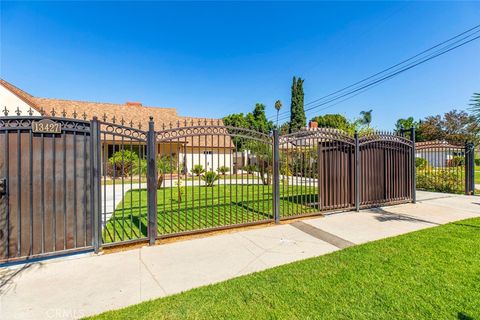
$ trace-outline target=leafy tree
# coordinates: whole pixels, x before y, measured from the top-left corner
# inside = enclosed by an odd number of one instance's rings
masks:
[[[232,127],[249,129],[261,132],[267,134],[271,132],[273,128],[273,121],[268,121],[265,112],[265,105],[258,103],[255,106],[253,111],[245,115],[242,113],[236,114],[232,114],[223,118],[224,124]],[[237,149],[240,151],[245,149],[245,145],[248,141],[244,138],[240,137],[232,136],[232,140]],[[236,130],[230,128],[229,130],[230,134],[234,135]]]
[[[290,123],[288,122],[286,122],[282,124],[279,129],[279,134],[282,135],[288,134],[290,131]]]
[[[282,107],[282,104],[280,100],[277,100],[275,103],[275,108],[277,112],[276,117],[276,125],[278,128],[278,123],[279,113]]]
[[[223,118],[223,123],[227,126],[238,127],[242,128],[246,128],[247,127],[247,123],[245,117],[243,113],[239,113],[237,114],[232,114],[227,116]]]
[[[120,177],[130,176],[131,175],[135,165],[137,164],[139,158],[137,154],[129,150],[120,150],[122,151],[115,152],[108,160],[107,174],[111,176]]]
[[[415,121],[413,117],[410,117],[406,118],[399,118],[395,124],[395,129],[398,131],[402,129],[406,129],[415,128],[415,141],[419,142],[421,141],[425,141],[425,139],[422,134],[420,127],[420,125],[421,121]],[[409,133],[407,132],[405,136],[410,137]]]
[[[293,81],[291,89],[291,99],[290,128],[290,132],[296,132],[300,130],[306,126],[306,119],[304,107],[304,96],[303,85],[304,81],[300,78],[293,77]]]
[[[474,93],[472,96],[470,105],[471,107],[470,109],[474,115],[476,119],[477,123],[480,123],[480,93]]]
[[[171,156],[165,155],[158,158],[157,159],[157,188],[161,187],[165,179],[165,174],[173,172],[176,165],[173,157]]]
[[[340,114],[325,114],[327,115],[317,116],[313,118],[312,117],[312,121],[316,121],[319,125],[319,127],[333,128],[338,129],[343,131],[349,135],[353,135],[357,131],[360,135],[368,133],[374,130],[373,129],[365,125],[361,119],[355,119],[351,121],[344,116]]]
[[[256,130],[261,132],[267,134],[271,132],[273,128],[273,123],[270,121],[268,121],[265,112],[266,106],[260,103],[257,103],[252,113],[247,114],[247,124],[249,127],[249,129]]]
[[[368,129],[369,128],[372,120],[372,114],[373,110],[370,110],[366,111],[362,111],[360,112],[361,118],[359,119],[360,123],[361,124],[366,125]]]
[[[479,143],[480,126],[477,122],[475,116],[471,115],[464,111],[453,110],[446,113],[442,116],[440,115],[430,116],[424,119],[419,125],[419,129],[422,135],[422,138],[427,141],[436,140],[445,140],[451,143],[458,144],[462,144],[466,141],[470,141],[475,143]]]
[[[354,129],[355,125],[351,122],[344,116],[340,114],[324,114],[326,115],[317,116],[311,119],[312,121],[316,121],[318,123],[319,127],[332,128],[340,129],[344,131],[348,132],[352,131],[352,127]]]

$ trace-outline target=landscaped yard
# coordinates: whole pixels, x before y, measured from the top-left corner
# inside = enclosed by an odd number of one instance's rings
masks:
[[[272,186],[259,185],[223,184],[219,183],[213,187],[199,186],[159,188],[157,195],[158,211],[158,234],[167,234],[245,223],[255,222],[272,219]],[[134,239],[147,236],[147,190],[133,190],[126,193],[123,201],[118,206],[103,231],[103,239],[104,243]],[[315,186],[280,186],[280,204],[281,212],[291,215],[318,212],[316,205],[318,196]]]
[[[298,262],[216,284],[191,290],[184,293],[143,303],[120,310],[101,314],[93,319],[480,319],[480,218],[462,221],[350,248],[323,256]]]

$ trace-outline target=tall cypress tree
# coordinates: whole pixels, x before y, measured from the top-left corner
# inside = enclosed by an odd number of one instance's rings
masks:
[[[306,126],[306,119],[304,107],[304,101],[303,82],[305,81],[300,78],[296,79],[294,75],[292,86],[291,106],[290,123],[290,132],[295,132],[300,130]]]

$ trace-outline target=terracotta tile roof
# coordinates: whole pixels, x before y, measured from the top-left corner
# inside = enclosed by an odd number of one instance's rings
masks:
[[[35,108],[35,104],[32,100],[34,97],[26,92],[13,85],[6,81],[2,79],[0,79],[0,84],[2,85],[17,96],[18,97],[33,108]]]
[[[135,128],[141,127],[142,130],[148,130],[149,117],[153,117],[156,130],[171,127],[196,125],[199,123],[205,123],[210,124],[212,121],[217,124],[223,126],[223,121],[219,119],[208,119],[179,116],[175,108],[165,108],[145,106],[138,102],[128,102],[124,104],[120,104],[99,102],[93,102],[35,97],[14,86],[1,78],[0,83],[5,87],[27,103],[34,109],[40,112],[43,110],[47,116],[51,116],[54,109],[57,116],[62,116],[61,113],[65,112],[68,117],[72,117],[75,112],[78,118],[92,119],[94,117],[98,117],[101,122],[105,116],[107,122],[111,122],[114,116],[116,120],[119,124],[122,118],[125,122],[128,127],[131,121]],[[206,142],[203,143],[205,147],[234,147],[229,135],[224,142],[223,136],[214,135],[212,136],[207,136]],[[186,138],[186,143],[198,145],[192,138]]]

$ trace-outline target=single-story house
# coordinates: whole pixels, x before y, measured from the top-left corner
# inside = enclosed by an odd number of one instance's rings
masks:
[[[101,120],[105,117],[109,123],[114,117],[119,125],[122,118],[126,127],[132,122],[137,129],[140,125],[142,130],[148,130],[149,116],[153,117],[155,125],[155,130],[159,131],[177,127],[209,125],[213,123],[217,126],[223,127],[222,119],[209,119],[179,116],[175,108],[165,108],[145,106],[138,102],[127,102],[123,104],[81,101],[35,97],[4,80],[0,78],[0,116],[5,116],[5,109],[9,116],[17,116],[17,111],[23,116],[40,116],[42,109],[47,116],[51,116],[51,110],[55,110],[57,117],[64,111],[69,118],[75,113],[81,119],[91,119],[96,116]],[[178,138],[163,139],[159,136],[158,149],[159,156],[170,156],[175,157],[182,167],[182,172],[189,172],[195,164],[201,164],[205,170],[216,170],[221,166],[232,167],[235,150],[233,143],[229,135],[225,135],[204,131],[199,135],[195,135]],[[101,136],[103,152],[109,158],[115,152],[120,150],[120,138],[117,137],[115,142],[112,135],[104,134]],[[135,148],[144,152],[145,148]],[[226,132],[226,130],[217,130],[217,132]],[[126,149],[130,149],[130,145]]]
[[[443,140],[435,140],[433,141],[416,142],[415,146],[416,148],[416,157],[425,159],[428,163],[429,166],[436,167],[445,167],[450,166],[450,161],[456,156],[464,156],[464,147],[455,145]]]

